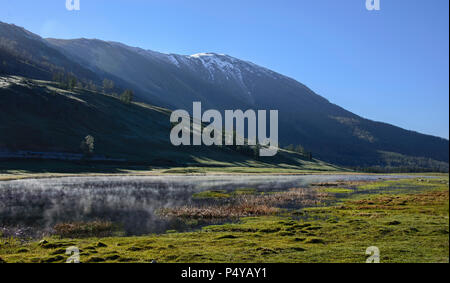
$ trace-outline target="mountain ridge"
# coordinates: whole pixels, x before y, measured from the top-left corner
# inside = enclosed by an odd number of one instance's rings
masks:
[[[237,109],[280,110],[280,141],[282,145],[300,144],[320,159],[340,165],[351,166],[388,166],[394,162],[386,159],[386,153],[397,153],[410,158],[427,158],[448,163],[449,140],[408,130],[383,122],[372,121],[350,112],[314,92],[301,82],[250,62],[217,53],[201,53],[190,55],[167,54],[130,46],[117,42],[94,39],[81,39],[65,40],[40,38],[48,43],[49,48],[63,54],[69,61],[84,68],[84,74],[94,73],[99,83],[104,77],[114,80],[119,87],[135,89],[137,100],[171,109],[192,109],[192,101],[201,101],[206,110],[211,108],[220,110]],[[8,38],[8,33],[3,32],[0,26],[0,38]],[[6,74],[24,75],[6,70]],[[24,47],[17,38],[19,49]]]

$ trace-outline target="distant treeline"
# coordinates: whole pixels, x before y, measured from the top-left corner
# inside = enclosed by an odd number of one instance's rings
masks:
[[[354,170],[359,172],[372,173],[431,173],[429,172],[438,173],[449,173],[449,168],[440,167],[432,168],[409,167],[390,167],[376,166],[373,166],[369,167],[351,167],[348,169]]]
[[[302,145],[295,145],[291,144],[285,147],[284,148],[284,149],[289,151],[296,152],[303,155],[306,159],[311,160],[313,159],[313,155],[311,151],[306,150]]]
[[[72,73],[68,73],[61,71],[59,71],[54,73],[52,78],[54,82],[57,82],[60,88],[70,90],[74,90],[75,88],[86,89],[93,91],[101,91],[105,94],[109,94],[118,98],[123,102],[127,104],[132,102],[134,98],[134,93],[132,90],[126,89],[119,94],[121,90],[115,86],[115,84],[112,80],[104,79],[102,86],[98,86],[92,81],[84,82],[80,80]]]

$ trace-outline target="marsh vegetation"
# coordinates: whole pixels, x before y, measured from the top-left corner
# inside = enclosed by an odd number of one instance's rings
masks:
[[[448,176],[436,178],[414,178],[398,180],[388,180],[329,183],[323,180],[311,181],[317,183],[306,191],[294,190],[294,196],[271,199],[270,195],[290,194],[290,190],[276,190],[262,194],[261,189],[234,189],[221,191],[222,197],[203,193],[196,206],[204,208],[207,202],[220,206],[230,205],[244,198],[252,199],[256,204],[265,199],[265,205],[278,209],[273,213],[239,217],[234,221],[224,223],[220,222],[191,231],[179,232],[170,229],[162,233],[139,236],[88,236],[62,235],[46,237],[44,241],[22,241],[16,238],[2,238],[0,246],[0,258],[7,262],[62,262],[66,261],[65,248],[75,245],[81,248],[81,262],[150,262],[154,260],[161,262],[365,262],[365,248],[375,245],[381,249],[381,262],[448,262],[449,242],[449,203]],[[297,204],[298,209],[286,203],[302,201],[299,195],[307,199],[324,200],[318,203]],[[179,217],[195,222],[203,218],[187,213]]]

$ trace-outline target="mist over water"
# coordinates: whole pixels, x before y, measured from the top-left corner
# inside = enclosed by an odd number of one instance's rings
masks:
[[[20,227],[27,230],[28,235],[37,237],[50,231],[54,224],[72,222],[86,222],[99,220],[113,222],[121,225],[127,235],[139,235],[151,233],[162,233],[168,230],[185,230],[189,228],[180,220],[164,218],[157,215],[156,210],[163,208],[169,208],[192,204],[192,195],[197,192],[208,190],[232,190],[240,188],[254,188],[260,191],[281,191],[296,187],[306,187],[312,183],[345,180],[375,180],[381,178],[394,178],[394,176],[344,175],[272,176],[234,176],[148,176],[144,177],[126,176],[104,177],[74,177],[43,179],[31,179],[0,182],[0,228],[11,227]]]

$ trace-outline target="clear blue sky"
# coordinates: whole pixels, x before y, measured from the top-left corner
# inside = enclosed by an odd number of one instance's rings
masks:
[[[394,124],[404,128],[449,138],[449,0],[381,0],[381,11],[366,11],[365,0],[113,0],[81,0],[81,10],[76,12],[65,11],[65,0],[0,0],[0,20],[22,26],[44,37],[67,38],[95,38],[118,41],[131,45],[168,53],[190,54],[202,52],[224,53],[259,64],[296,79],[331,101],[363,117]]]

